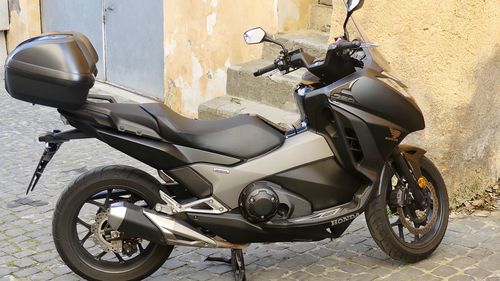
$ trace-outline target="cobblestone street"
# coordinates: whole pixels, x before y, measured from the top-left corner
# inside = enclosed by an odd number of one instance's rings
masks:
[[[55,109],[33,105],[12,99],[3,88],[4,81],[0,79],[0,189],[0,280],[81,280],[78,276],[70,271],[63,263],[56,252],[51,235],[53,209],[61,190],[78,175],[97,166],[112,164],[125,164],[144,169],[154,174],[154,170],[95,140],[77,140],[64,144],[48,166],[35,191],[26,198],[25,191],[44,146],[36,141],[38,134],[48,130],[69,128],[61,123]],[[376,279],[401,280],[500,280],[500,212],[496,211],[487,217],[468,217],[451,219],[443,243],[429,259],[415,264],[404,264],[390,259],[376,246],[369,233],[363,216],[358,217],[342,238],[332,241],[323,241],[312,243],[255,244],[244,250],[249,280],[372,280]],[[229,255],[229,250],[202,249],[198,250],[178,246],[163,267],[151,276],[148,280],[233,280],[230,266],[213,262],[204,261],[208,255]]]

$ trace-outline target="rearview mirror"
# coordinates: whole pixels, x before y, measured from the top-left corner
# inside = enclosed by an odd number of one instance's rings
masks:
[[[347,7],[347,13],[346,18],[343,25],[344,33],[344,39],[349,40],[349,35],[347,31],[347,24],[349,19],[353,13],[355,11],[359,9],[363,6],[364,2],[364,0],[348,0],[346,5]]]
[[[347,3],[347,12],[350,13],[354,12],[356,10],[360,9],[363,5],[364,1],[362,0],[348,0]]]
[[[257,27],[246,31],[243,36],[246,43],[249,44],[257,44],[263,42],[266,36],[266,32],[261,28],[259,27]]]

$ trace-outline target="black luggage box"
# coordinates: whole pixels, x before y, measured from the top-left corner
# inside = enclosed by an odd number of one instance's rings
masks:
[[[80,33],[51,33],[29,39],[20,44],[7,58],[5,66],[5,84],[7,92],[14,98],[32,103],[65,109],[76,109],[85,103],[89,90],[94,84],[97,72],[96,65],[98,58],[96,51],[87,37]]]

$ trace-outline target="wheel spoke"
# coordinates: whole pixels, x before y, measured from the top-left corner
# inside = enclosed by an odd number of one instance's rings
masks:
[[[117,264],[123,264],[127,263],[128,258],[121,253],[107,250],[109,245],[102,244],[101,238],[109,242],[107,234],[113,230],[107,222],[106,212],[108,211],[112,203],[118,201],[132,201],[132,203],[143,205],[146,207],[149,205],[145,199],[127,189],[122,189],[116,186],[108,186],[101,189],[101,191],[91,196],[84,201],[84,204],[89,204],[81,207],[79,213],[74,217],[74,226],[77,232],[76,239],[73,240],[75,244],[79,243],[96,262],[109,262]],[[147,243],[141,245],[142,239],[137,239],[135,249],[141,256],[149,251],[149,247]],[[100,240],[93,243],[86,243],[93,240],[94,236]],[[100,227],[92,232],[94,225]],[[89,217],[95,215],[94,221]],[[77,226],[82,224],[82,228]],[[113,254],[117,258],[113,259]],[[87,231],[83,230],[85,227]]]
[[[102,252],[98,255],[94,257],[98,260],[101,260],[104,255],[106,255],[107,252],[105,251]]]
[[[109,189],[108,188],[106,197],[105,199],[104,206],[106,209],[109,208],[110,203],[110,199],[112,192],[113,189]]]
[[[124,263],[125,261],[119,253],[114,252],[115,255],[120,262],[120,263]]]
[[[88,223],[82,220],[81,218],[77,217],[76,222],[77,220],[77,223],[81,224],[81,225],[90,230],[91,229],[91,225]]]
[[[401,222],[399,218],[394,222],[389,225],[392,227],[396,226],[401,225]]]
[[[101,203],[94,200],[89,200],[85,202],[96,206],[103,210],[103,211],[107,211],[107,209],[105,205]]]
[[[399,237],[404,241],[405,241],[404,239],[403,226],[404,225],[400,224],[398,225]]]
[[[86,241],[92,234],[91,231],[87,231],[89,232],[84,236],[80,242],[81,245],[83,245]]]

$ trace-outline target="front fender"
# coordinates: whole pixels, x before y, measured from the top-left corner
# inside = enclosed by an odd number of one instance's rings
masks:
[[[399,145],[400,150],[403,154],[404,159],[406,160],[409,165],[411,170],[416,178],[417,179],[423,175],[420,168],[420,162],[422,157],[426,152],[425,150],[418,147],[413,146],[404,144]],[[390,182],[393,175],[392,169],[389,165],[389,163],[386,163],[380,173],[375,196],[380,196]]]
[[[418,180],[422,175],[422,173],[420,167],[421,167],[420,163],[421,159],[426,152],[424,149],[414,146],[403,144],[398,146],[403,155],[404,159],[406,160],[410,167],[410,169],[415,177],[415,180]]]

